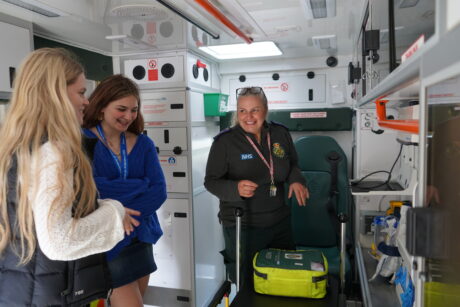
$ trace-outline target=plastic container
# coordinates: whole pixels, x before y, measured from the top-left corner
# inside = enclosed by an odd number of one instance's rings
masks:
[[[228,95],[219,93],[205,93],[204,96],[204,108],[205,116],[224,116],[226,115],[228,99]]]
[[[374,256],[378,256],[379,254],[377,247],[380,242],[384,242],[386,238],[386,233],[382,231],[386,226],[385,219],[386,221],[386,216],[375,216],[372,225],[372,229],[374,234],[374,238],[371,247],[372,253]]]
[[[377,247],[380,242],[384,242],[386,237],[386,233],[381,231],[386,227],[386,216],[376,216],[374,219],[373,223],[374,229],[374,242],[373,242]]]

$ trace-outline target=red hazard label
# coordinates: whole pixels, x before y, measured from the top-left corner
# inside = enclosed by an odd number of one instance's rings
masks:
[[[152,69],[148,70],[148,80],[151,81],[158,81],[158,69]]]
[[[285,91],[284,92],[288,91],[289,87],[288,83],[282,83],[280,86],[281,91]]]
[[[150,69],[155,69],[157,66],[157,61],[153,59],[151,59],[150,61],[149,59],[148,65]]]
[[[153,34],[156,33],[156,23],[154,22],[147,22],[146,32],[149,34]]]

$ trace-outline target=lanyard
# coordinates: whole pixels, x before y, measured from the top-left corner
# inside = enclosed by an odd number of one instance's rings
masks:
[[[120,134],[120,148],[121,162],[109,147],[102,128],[100,124],[99,123],[96,127],[98,132],[100,136],[104,142],[120,172],[120,177],[123,179],[127,179],[128,171],[128,163],[127,154],[126,139],[125,134],[124,132]]]
[[[274,169],[272,156],[271,151],[271,142],[270,135],[271,134],[267,133],[267,140],[269,152],[270,160],[270,165],[260,151],[249,136],[246,135],[246,137],[249,142],[258,154],[259,156],[262,160],[269,170],[270,174],[271,182],[272,186],[274,183]]]

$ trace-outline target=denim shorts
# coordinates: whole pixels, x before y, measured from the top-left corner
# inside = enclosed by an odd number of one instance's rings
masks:
[[[158,269],[154,260],[152,244],[142,242],[135,238],[132,243],[124,248],[122,250],[114,259],[108,262],[110,272],[112,281],[112,287],[117,288],[126,285],[154,272]]]

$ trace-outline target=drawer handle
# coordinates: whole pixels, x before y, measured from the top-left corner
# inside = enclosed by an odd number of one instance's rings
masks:
[[[174,212],[174,217],[179,218],[185,218],[187,217],[187,213],[181,212]]]
[[[184,172],[173,172],[173,177],[186,177],[186,173]]]
[[[170,107],[172,109],[183,109],[184,107],[184,105],[182,104],[171,104]]]

